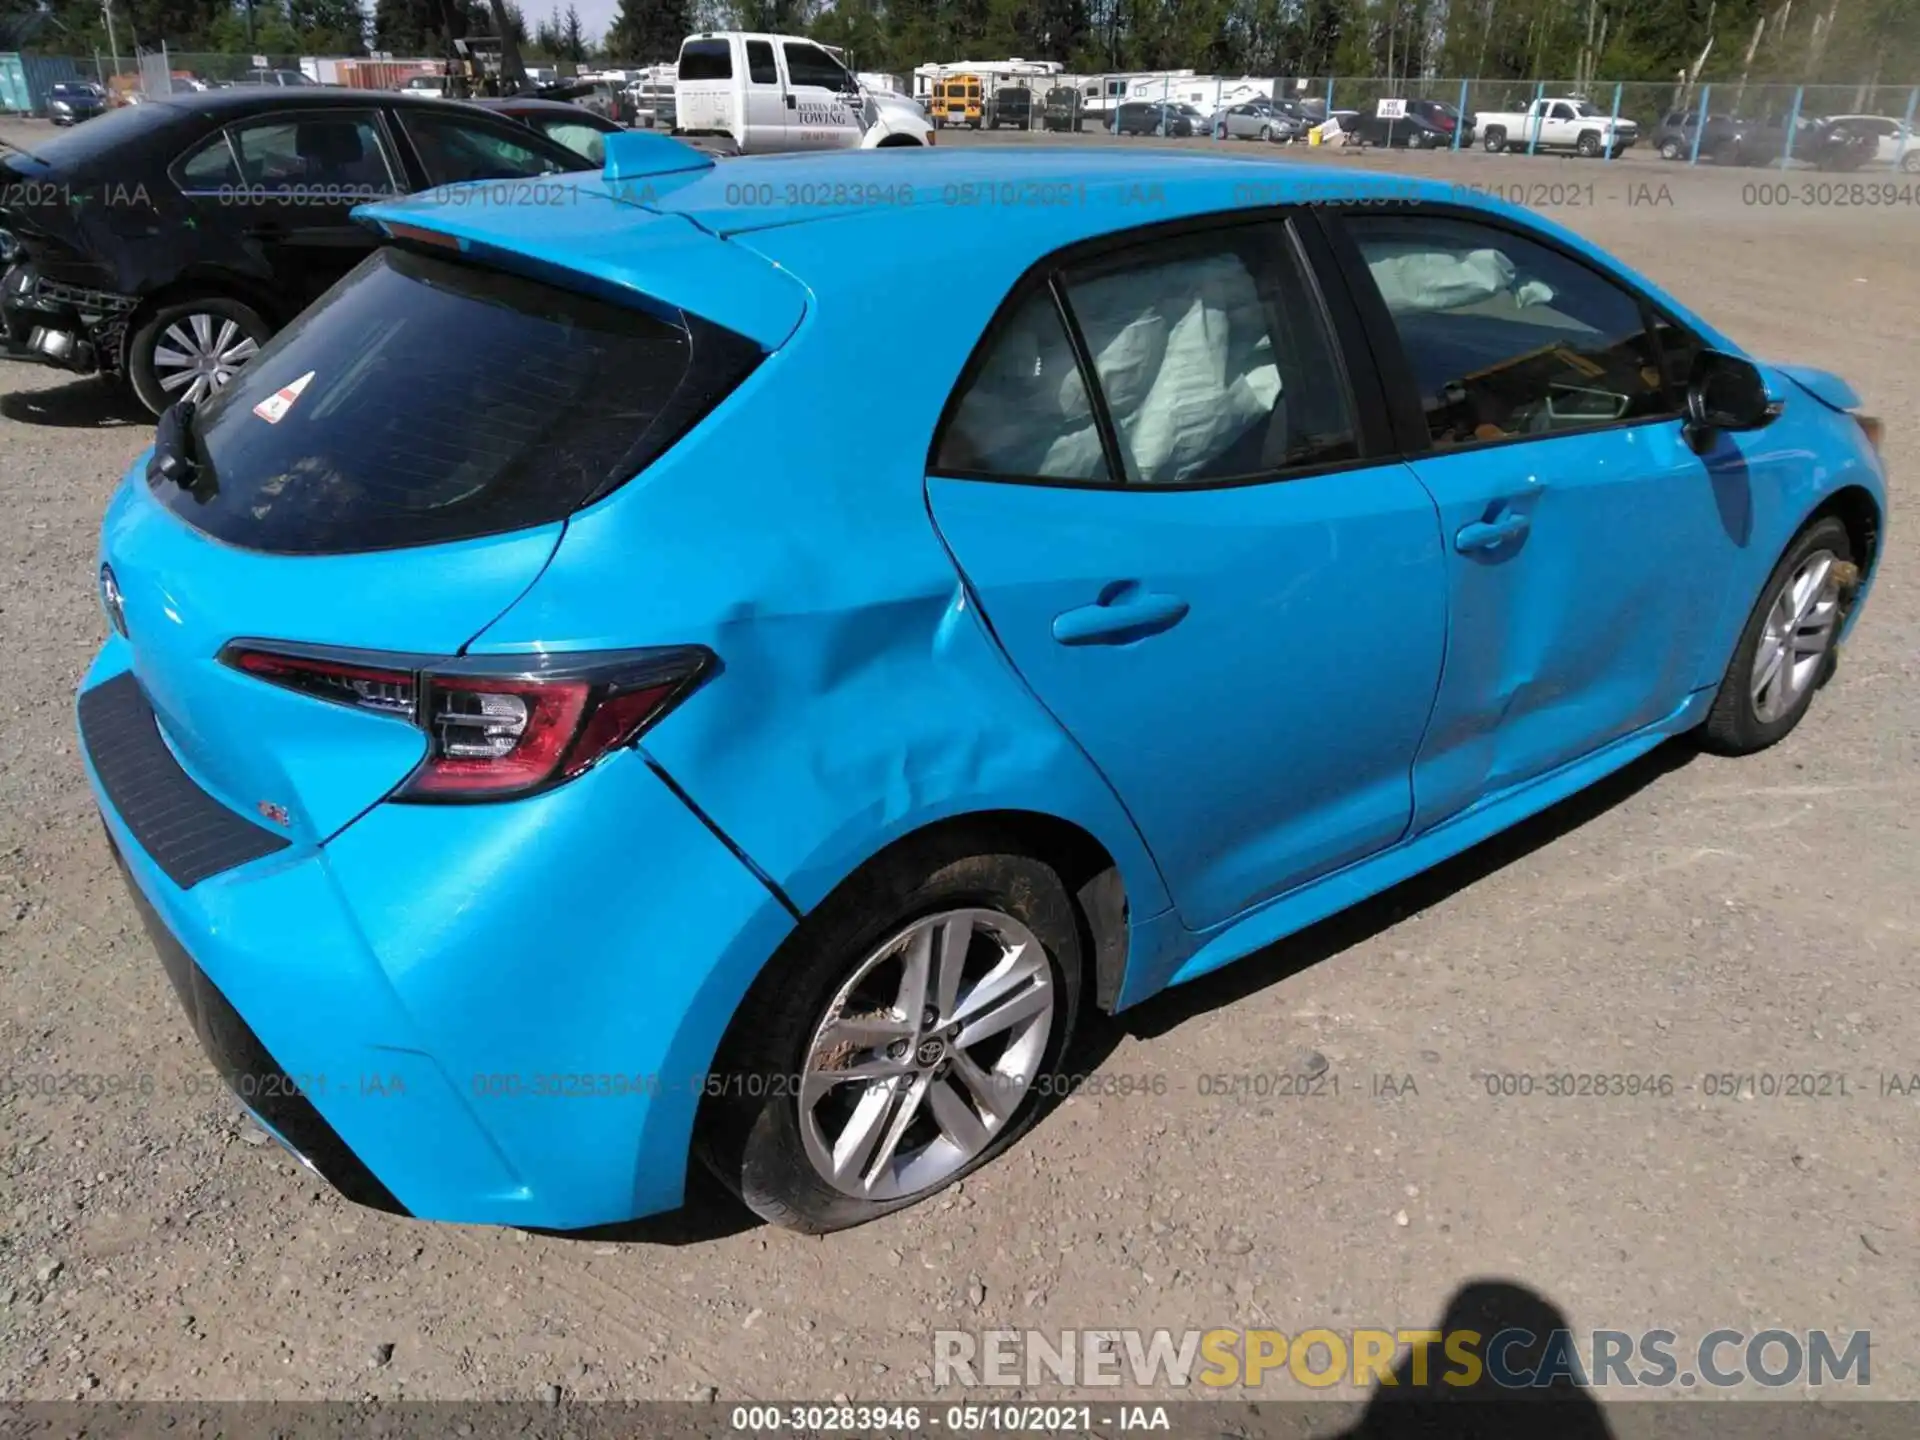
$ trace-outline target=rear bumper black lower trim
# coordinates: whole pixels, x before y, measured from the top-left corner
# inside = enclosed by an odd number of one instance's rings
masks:
[[[156,912],[127,870],[117,845],[112,849],[145,927],[201,1043],[223,1081],[249,1111],[268,1126],[313,1169],[347,1199],[370,1208],[404,1216],[410,1214],[319,1113]]]
[[[211,876],[288,847],[288,838],[246,819],[207,793],[180,765],[159,732],[154,714],[134,674],[129,670],[81,694],[78,703],[80,738],[109,801],[138,843],[174,884],[185,890]]]

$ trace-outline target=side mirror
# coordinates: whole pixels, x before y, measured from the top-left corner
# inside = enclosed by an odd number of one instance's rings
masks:
[[[1694,431],[1744,431],[1762,428],[1780,415],[1781,405],[1769,395],[1764,378],[1756,365],[1741,357],[1713,351],[1701,351],[1695,360],[1687,389],[1687,419]]]

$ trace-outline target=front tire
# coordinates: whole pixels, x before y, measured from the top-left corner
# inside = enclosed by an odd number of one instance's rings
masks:
[[[252,307],[224,296],[208,296],[159,306],[134,330],[127,348],[126,374],[136,396],[156,416],[177,400],[203,401],[248,363],[271,336],[274,327]]]
[[[1834,643],[1845,616],[1858,575],[1845,525],[1828,516],[1802,529],[1772,572],[1750,616],[1700,735],[1703,748],[1725,755],[1748,755],[1777,743],[1795,728],[1837,663]]]
[[[783,945],[744,1001],[721,1047],[700,1119],[700,1157],[759,1217],[809,1234],[856,1226],[918,1202],[989,1162],[1034,1124],[1050,1086],[1035,1080],[1056,1073],[1074,1027],[1081,984],[1081,924],[1063,881],[1049,865],[995,843],[991,834],[950,833],[885,855],[834,892]]]
[[[1599,134],[1593,131],[1584,131],[1577,137],[1576,152],[1584,158],[1597,158],[1602,152],[1602,146]]]
[[[1903,173],[1914,174],[1920,174],[1920,149],[1908,151],[1901,159],[1900,166]]]

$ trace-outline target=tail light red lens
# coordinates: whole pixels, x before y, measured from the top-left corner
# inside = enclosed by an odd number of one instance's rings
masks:
[[[444,659],[242,641],[225,646],[220,659],[244,673],[331,702],[404,720],[425,731],[428,755],[392,796],[399,800],[429,802],[495,800],[528,795],[576,777],[616,749],[631,744],[699,684],[712,669],[713,656],[702,647]]]

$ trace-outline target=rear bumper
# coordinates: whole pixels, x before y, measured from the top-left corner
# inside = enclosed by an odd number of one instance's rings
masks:
[[[156,784],[195,784],[166,748],[135,788],[91,696],[129,671],[126,642],[110,639],[81,688],[81,748],[95,796],[137,904],[204,1047],[245,1106],[349,1199],[422,1218],[565,1229],[627,1220],[678,1206],[705,1070],[742,993],[793,925],[789,913],[634,751],[619,754],[579,780],[526,802],[454,807],[378,805],[323,846],[280,842],[222,869],[181,868],[177,832],[210,825],[275,833],[196,790],[220,814],[144,813],[141,792]]]

